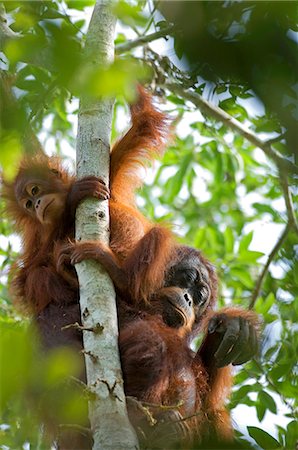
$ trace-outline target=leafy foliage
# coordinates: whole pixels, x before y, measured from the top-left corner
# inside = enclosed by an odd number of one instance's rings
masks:
[[[196,92],[244,124],[264,140],[274,138],[273,148],[283,156],[291,154],[292,148],[284,138],[284,116],[263,97],[263,105],[254,93],[255,85],[225,66],[221,58],[207,70],[201,60],[208,52],[200,55],[200,64],[195,70],[182,71],[178,58],[188,53],[184,42],[178,38],[158,41],[160,50],[152,43],[119,54],[112,66],[98,68],[91,73],[85,71],[83,52],[86,29],[86,19],[94,2],[81,1],[23,2],[5,2],[6,17],[14,34],[1,40],[3,44],[1,59],[1,163],[7,177],[12,176],[22,151],[34,151],[39,144],[36,135],[48,152],[57,152],[66,158],[72,158],[75,138],[73,125],[78,109],[78,98],[81,94],[117,96],[112,134],[114,138],[125,129],[128,121],[123,95],[130,101],[134,96],[136,79],[152,83],[176,125],[177,137],[171,143],[163,159],[148,176],[150,182],[140,191],[139,202],[146,215],[160,221],[170,222],[182,241],[201,250],[216,266],[221,280],[219,296],[221,305],[233,303],[247,308],[251,304],[264,320],[260,356],[236,373],[236,382],[230,406],[248,408],[255,421],[247,419],[239,434],[245,440],[250,439],[257,448],[293,448],[298,434],[295,418],[297,383],[297,325],[298,320],[297,237],[294,226],[289,226],[287,234],[277,247],[258,289],[257,283],[268,256],[275,246],[287,223],[292,225],[279,166],[240,134],[230,129],[229,124],[199,110],[175,91],[164,89],[164,81],[169,79],[186,88],[193,87]],[[17,250],[10,222],[5,219],[0,224],[0,309],[2,357],[1,365],[5,375],[1,379],[1,442],[11,448],[19,448],[26,442],[30,442],[33,448],[41,448],[46,438],[41,435],[39,424],[46,395],[61,395],[61,384],[67,375],[66,361],[76,363],[58,354],[45,361],[35,361],[31,335],[12,306],[7,287],[7,272]],[[256,38],[253,22],[244,22],[243,8],[252,9],[252,21],[258,11],[245,2],[199,2],[206,11],[204,29],[211,30],[217,39],[236,29],[232,39]],[[120,46],[128,43],[128,37],[146,36],[169,25],[148,2],[119,2],[115,9],[121,25],[115,43]],[[283,29],[295,30],[291,14],[276,5]],[[77,414],[79,401],[74,395],[72,405],[65,405],[66,412]],[[226,5],[232,4],[224,16],[215,12]],[[285,77],[281,82],[285,95],[292,95],[291,86],[285,89]],[[274,60],[270,65],[270,73],[278,75]],[[283,173],[293,185],[294,176]],[[292,201],[298,200],[292,192]]]

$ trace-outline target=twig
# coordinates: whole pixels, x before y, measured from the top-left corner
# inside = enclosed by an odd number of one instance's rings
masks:
[[[285,201],[288,219],[289,224],[295,231],[298,235],[298,226],[295,214],[294,209],[292,198],[292,195],[290,191],[287,177],[285,173],[281,170],[279,170],[279,174],[281,186],[282,187]]]
[[[72,323],[61,328],[62,331],[65,330],[73,328],[78,330],[81,331],[89,331],[98,334],[102,333],[104,327],[98,323],[95,327],[86,327],[82,326],[77,322],[73,323]]]
[[[136,398],[128,396],[127,398],[126,396],[127,401],[135,404],[138,409],[144,414],[147,419],[150,426],[152,426],[156,425],[157,421],[154,417],[153,415],[148,408],[149,407],[144,406],[143,402],[138,401]]]
[[[184,403],[182,400],[178,402],[178,403],[174,405],[170,405],[156,404],[148,402],[142,401],[137,400],[135,397],[127,396],[127,399],[136,401],[140,402],[143,406],[151,407],[152,408],[156,408],[164,410],[174,410],[180,408]]]
[[[294,208],[292,200],[292,196],[289,187],[287,177],[283,171],[279,167],[279,176],[282,189],[285,201],[288,219],[288,222],[283,232],[269,255],[266,263],[258,279],[257,280],[255,288],[252,294],[251,300],[249,305],[249,309],[252,309],[259,295],[261,289],[262,283],[269,269],[269,267],[275,256],[281,247],[291,229],[293,229],[298,235],[298,226],[297,221],[295,215]]]
[[[275,256],[281,247],[287,236],[289,232],[292,227],[292,224],[288,222],[284,230],[268,257],[266,264],[265,264],[261,273],[257,280],[255,289],[254,290],[252,294],[251,300],[249,305],[249,309],[252,309],[259,295],[262,283],[264,278],[268,271],[269,267]]]
[[[180,419],[173,421],[173,423],[182,422],[189,420],[195,417],[203,416],[205,414],[201,411],[198,412],[193,414],[192,414],[188,416],[182,417]]]
[[[136,39],[122,44],[118,44],[115,48],[115,50],[116,54],[120,54],[131,50],[139,46],[153,41],[158,39],[162,37],[165,37],[170,34],[174,31],[174,27],[173,26],[169,26],[169,27],[164,28],[154,33],[152,33],[146,36],[140,36],[140,37]]]
[[[203,99],[199,94],[185,89],[177,83],[167,82],[162,87],[168,89],[173,92],[190,101],[200,109],[201,111],[211,115],[244,137],[255,146],[263,150],[266,155],[275,162],[278,167],[284,171],[296,174],[298,174],[298,166],[293,163],[289,160],[282,157],[268,143],[263,141],[252,131],[236,119],[231,116],[220,108]]]
[[[69,382],[76,384],[78,386],[84,390],[84,391],[88,389],[88,388],[87,384],[82,381],[74,376],[70,376],[69,378]]]

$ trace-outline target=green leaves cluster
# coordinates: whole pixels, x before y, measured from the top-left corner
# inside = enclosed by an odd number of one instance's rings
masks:
[[[48,436],[44,435],[41,425],[41,420],[51,423],[57,423],[56,419],[65,424],[82,423],[86,409],[86,401],[81,389],[74,382],[70,382],[70,375],[79,374],[81,369],[77,354],[66,348],[61,348],[51,352],[47,356],[43,356],[37,344],[37,336],[32,328],[25,323],[17,323],[11,320],[3,322],[3,318],[0,323],[1,338],[0,345],[0,362],[3,369],[0,380],[0,388],[1,392],[0,407],[1,427],[0,431],[1,445],[11,448],[23,448],[24,442],[29,442],[33,448],[46,450],[51,444]]]
[[[82,50],[85,40],[86,25],[85,14],[78,20],[72,18],[59,1],[47,2],[4,2],[8,15],[12,20],[10,28],[15,34],[13,38],[3,39],[3,50],[4,56],[3,63],[4,69],[0,71],[1,78],[0,91],[2,100],[1,107],[1,132],[0,136],[1,150],[0,162],[6,167],[10,168],[14,161],[20,157],[22,149],[30,152],[30,146],[26,143],[31,132],[37,134],[43,128],[46,120],[51,121],[51,131],[50,136],[56,140],[57,144],[63,139],[68,140],[72,129],[70,121],[71,112],[75,112],[77,108],[71,110],[70,105],[74,98],[78,98],[83,94],[97,97],[104,95],[113,97],[123,93],[131,101],[135,95],[135,79],[146,79],[150,73],[150,68],[128,55],[118,58],[108,67],[98,67],[93,71],[88,70],[83,57]],[[79,11],[95,2],[70,2],[72,8]],[[124,14],[125,8],[118,4],[119,13]]]

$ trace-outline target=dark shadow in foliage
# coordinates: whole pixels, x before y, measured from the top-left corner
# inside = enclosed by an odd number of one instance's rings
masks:
[[[160,3],[159,8],[167,20],[175,24],[177,31],[175,37],[175,49],[178,56],[186,55],[190,63],[192,72],[214,82],[220,81],[245,83],[256,93],[269,111],[278,117],[281,124],[286,130],[285,135],[289,154],[297,152],[297,90],[298,45],[293,32],[297,30],[297,3],[285,1],[240,2],[188,1],[168,1]]]

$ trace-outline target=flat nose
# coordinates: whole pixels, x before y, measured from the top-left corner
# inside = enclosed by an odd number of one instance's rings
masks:
[[[192,307],[192,302],[193,304],[191,296],[187,293],[185,293],[184,296],[184,298],[189,307]]]
[[[38,209],[39,205],[40,207],[41,199],[40,198],[36,200],[35,204],[35,208]]]

